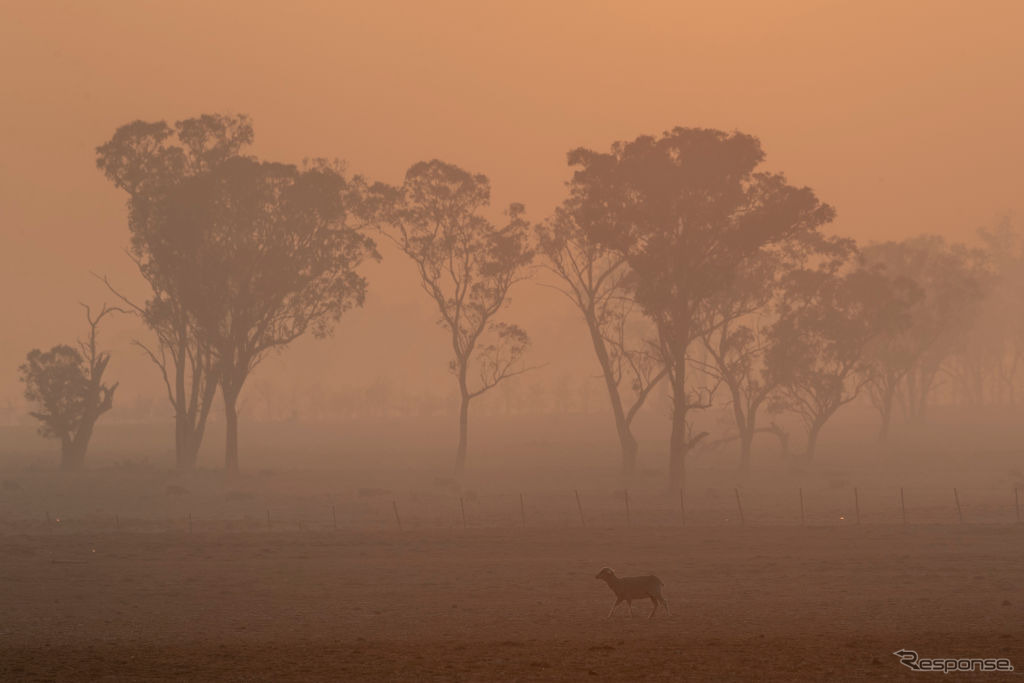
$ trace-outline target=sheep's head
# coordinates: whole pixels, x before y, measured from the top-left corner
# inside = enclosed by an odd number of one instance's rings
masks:
[[[610,578],[615,576],[614,571],[610,568],[604,566],[598,573],[595,577],[597,579],[606,580]]]

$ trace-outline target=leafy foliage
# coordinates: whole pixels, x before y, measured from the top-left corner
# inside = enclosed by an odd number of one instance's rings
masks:
[[[68,345],[58,345],[45,352],[38,349],[29,352],[25,363],[19,367],[20,376],[25,386],[25,398],[40,407],[29,413],[40,422],[39,433],[43,436],[70,440],[85,416],[89,380],[84,360],[78,350]]]
[[[673,429],[670,447],[670,468],[677,483],[682,477],[682,459],[695,440],[687,416],[689,409],[710,406],[710,390],[697,387],[687,377],[690,344],[707,331],[707,304],[735,286],[743,263],[762,250],[774,248],[789,254],[826,250],[830,243],[818,230],[834,216],[832,208],[820,202],[810,189],[790,186],[783,175],[757,171],[764,157],[759,140],[749,135],[704,129],[676,128],[658,137],[644,136],[629,142],[615,143],[608,154],[579,148],[569,153],[569,163],[576,168],[570,186],[573,217],[595,244],[601,245],[624,257],[634,275],[635,300],[656,325],[661,355],[667,362],[673,397]]]
[[[510,288],[526,277],[534,255],[529,245],[529,227],[521,203],[508,206],[505,225],[496,226],[481,214],[490,202],[490,185],[487,177],[435,159],[413,165],[407,172],[401,188],[377,184],[370,191],[373,218],[387,229],[385,233],[416,266],[422,288],[433,299],[440,317],[439,323],[450,335],[453,357],[449,365],[457,380],[461,396],[460,435],[455,467],[461,471],[466,455],[466,424],[469,401],[498,385],[501,381],[527,370],[519,364],[530,342],[526,331],[512,323],[497,321],[496,317],[508,305]]]

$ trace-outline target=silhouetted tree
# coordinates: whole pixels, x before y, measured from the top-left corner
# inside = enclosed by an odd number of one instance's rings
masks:
[[[576,167],[570,186],[574,220],[592,241],[624,256],[634,275],[636,300],[657,328],[660,355],[666,360],[673,401],[669,467],[672,484],[682,485],[687,451],[696,443],[688,417],[691,410],[711,405],[707,390],[700,390],[688,376],[690,345],[706,331],[701,326],[701,308],[706,301],[731,285],[740,263],[761,248],[800,236],[802,242],[813,243],[819,227],[833,218],[833,209],[819,202],[810,189],[790,186],[782,175],[756,171],[764,156],[759,140],[751,136],[712,130],[677,128],[656,138],[647,136],[614,144],[609,154],[579,148],[569,153],[569,165]]]
[[[513,285],[524,278],[533,255],[528,245],[529,230],[522,204],[509,205],[506,224],[498,228],[480,213],[490,202],[490,185],[486,175],[470,173],[454,165],[434,160],[415,164],[407,171],[402,187],[374,186],[378,220],[385,226],[385,234],[415,263],[422,287],[438,308],[440,323],[450,335],[453,355],[450,365],[459,389],[459,433],[455,464],[458,475],[464,471],[468,445],[468,419],[470,402],[510,377],[526,371],[520,362],[530,342],[525,329],[496,319],[509,302],[508,294]]]
[[[144,322],[156,336],[156,346],[140,341],[135,342],[159,368],[175,417],[175,441],[176,463],[179,468],[194,468],[218,381],[214,355],[206,339],[199,334],[194,313],[187,308],[181,296],[182,287],[197,277],[199,263],[175,262],[173,269],[158,256],[168,227],[160,222],[162,214],[153,212],[186,179],[208,171],[227,160],[238,156],[253,139],[253,128],[247,116],[205,115],[175,123],[134,121],[119,128],[108,142],[97,148],[97,166],[114,185],[128,193],[129,225],[131,236],[129,254],[151,288],[151,296],[140,305],[123,296],[104,278],[105,282]]]
[[[906,278],[888,278],[877,269],[858,268],[845,274],[837,274],[824,270],[805,270],[794,273],[787,278],[787,289],[766,355],[767,377],[780,388],[771,397],[772,409],[793,411],[802,419],[807,431],[806,446],[802,459],[805,463],[813,458],[821,429],[840,408],[855,399],[867,381],[865,352],[870,344],[882,335],[896,333],[909,325],[909,310],[918,295],[918,289]]]
[[[1020,304],[1024,299],[1024,236],[1010,216],[1004,216],[993,228],[981,228],[977,233],[982,242],[986,268],[993,276],[993,282],[976,327],[985,327],[990,344],[991,372],[993,376],[993,388],[992,393],[994,401],[1001,404],[1015,405],[1019,373],[1024,357],[1024,310]]]
[[[537,227],[539,248],[546,258],[545,265],[557,278],[556,289],[564,294],[580,311],[588,330],[609,397],[622,455],[622,473],[628,480],[634,473],[638,451],[638,444],[631,427],[633,420],[652,390],[666,376],[668,371],[655,346],[631,333],[634,303],[632,297],[629,266],[623,255],[594,242],[573,219],[573,212],[567,205],[559,208],[548,222]],[[633,398],[628,407],[624,403],[621,388],[625,378],[632,390]]]
[[[970,269],[976,282],[967,316],[960,316],[956,337],[943,368],[953,381],[954,396],[962,402],[976,406],[991,404],[1015,404],[1021,361],[1024,356],[1024,315],[1019,304],[1024,293],[1024,239],[1008,215],[992,227],[980,228],[977,233],[981,246],[971,249],[960,247],[961,262]]]
[[[764,360],[774,322],[769,306],[777,295],[777,283],[782,269],[780,261],[762,251],[740,265],[738,275],[729,289],[709,298],[704,307],[705,313],[701,326],[701,340],[710,360],[702,368],[718,380],[729,392],[730,406],[737,429],[740,452],[738,472],[741,478],[749,473],[753,440],[757,431],[757,413],[778,385],[775,379],[767,373]]]
[[[823,272],[833,272],[844,264],[856,248],[851,240],[834,237],[823,238],[819,233],[805,233],[761,248],[740,263],[729,286],[709,297],[700,307],[701,342],[709,360],[696,364],[727,389],[740,447],[738,475],[743,479],[749,472],[753,440],[758,432],[768,432],[777,436],[785,450],[787,436],[778,425],[758,429],[757,416],[777,386],[777,378],[766,371],[765,354],[770,345],[773,327],[778,323],[778,304],[790,274],[811,265]]]
[[[909,321],[906,326],[887,330],[874,339],[866,349],[864,367],[869,398],[880,414],[879,442],[884,442],[888,437],[896,395],[902,390],[907,393],[912,414],[923,418],[928,397],[943,359],[950,353],[953,343],[962,337],[962,329],[969,327],[976,300],[981,294],[978,281],[962,249],[950,249],[940,236],[925,236],[897,242],[887,242],[866,247],[861,251],[866,263],[881,268],[889,278],[902,278],[914,283],[918,293],[909,311]]]
[[[302,168],[234,156],[177,184],[151,209],[155,225],[160,226],[150,243],[151,254],[162,272],[189,273],[190,277],[176,280],[175,297],[194,322],[197,334],[213,356],[224,401],[226,428],[225,466],[230,471],[238,471],[237,399],[249,374],[270,351],[279,350],[309,331],[319,338],[330,334],[343,313],[364,303],[367,283],[355,270],[366,257],[377,257],[374,242],[349,225],[351,211],[358,200],[338,168],[319,161]]]
[[[103,376],[110,359],[109,353],[97,350],[97,329],[103,318],[120,309],[104,306],[94,318],[89,307],[85,306],[89,332],[87,340],[79,342],[79,350],[67,345],[58,345],[45,352],[35,349],[29,352],[25,363],[19,367],[21,379],[25,385],[25,398],[39,407],[31,415],[41,422],[39,433],[44,436],[58,438],[61,443],[61,467],[68,470],[81,469],[95,424],[101,415],[111,409],[114,393],[119,383],[109,386],[103,383]]]

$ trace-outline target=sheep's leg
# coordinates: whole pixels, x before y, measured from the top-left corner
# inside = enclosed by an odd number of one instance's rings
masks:
[[[651,596],[653,607],[651,612],[649,615],[649,619],[653,618],[656,611],[659,603],[657,597]]]
[[[613,604],[606,618],[611,618],[615,608],[623,601],[619,599],[617,599]]]
[[[627,599],[627,603],[629,611],[629,617],[631,617],[633,616],[632,612],[631,601]]]
[[[661,602],[669,616],[672,614],[666,599],[663,597],[660,598]]]

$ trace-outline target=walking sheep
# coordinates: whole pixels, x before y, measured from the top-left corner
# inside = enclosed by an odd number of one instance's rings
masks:
[[[623,601],[627,602],[630,616],[632,616],[632,609],[631,602],[635,600],[650,599],[653,604],[653,609],[648,618],[652,618],[657,609],[659,604],[663,605],[666,611],[671,615],[668,603],[662,594],[663,582],[657,577],[652,575],[632,577],[618,577],[611,568],[605,567],[600,570],[595,578],[605,581],[616,597],[611,609],[606,618],[610,618],[618,605]]]

